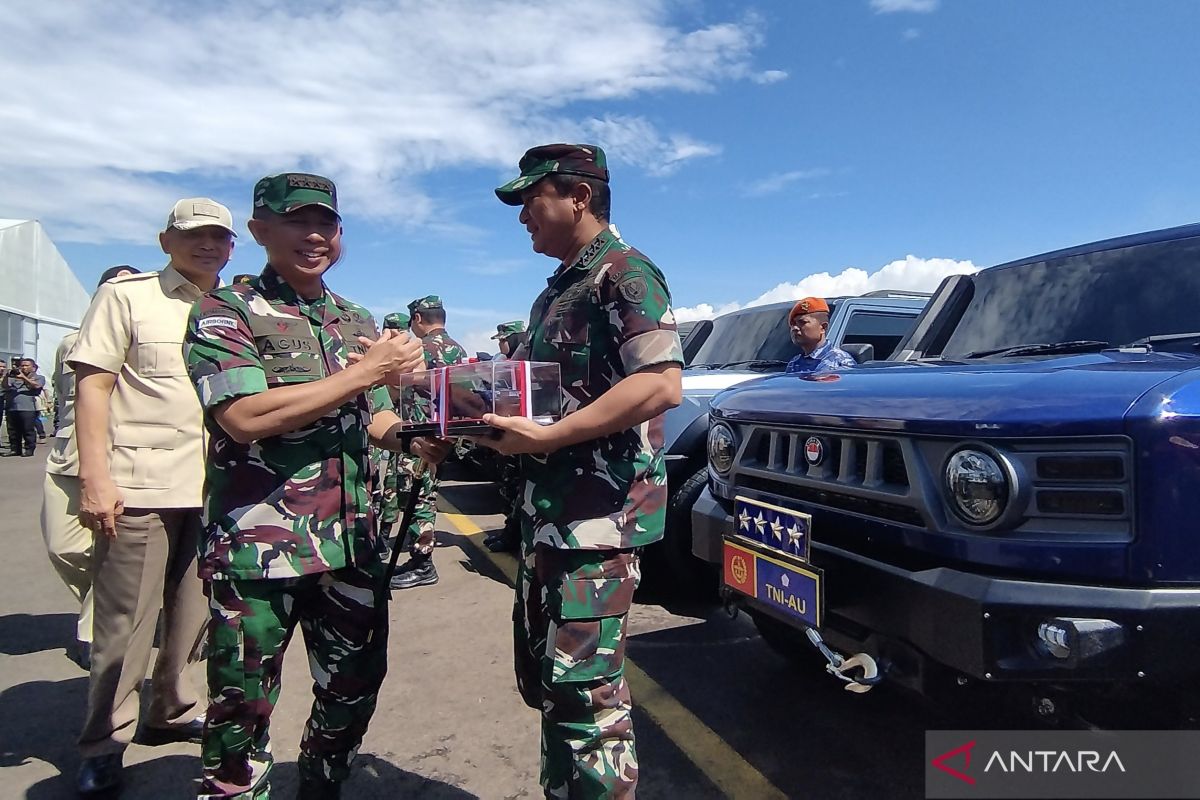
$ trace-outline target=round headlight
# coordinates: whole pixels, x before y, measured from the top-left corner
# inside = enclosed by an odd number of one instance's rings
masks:
[[[993,456],[980,450],[964,449],[953,454],[947,462],[945,473],[946,486],[951,500],[951,507],[962,520],[973,525],[985,525],[993,522],[1001,516],[1008,504],[1010,493],[1009,482],[1001,465]]]
[[[715,472],[723,475],[728,473],[733,465],[736,453],[736,444],[734,434],[728,426],[721,423],[716,423],[710,429],[707,442],[707,452],[710,465]]]

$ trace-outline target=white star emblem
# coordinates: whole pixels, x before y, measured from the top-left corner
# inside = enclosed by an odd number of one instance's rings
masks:
[[[738,517],[739,527],[749,530],[752,517],[743,509]]]
[[[803,536],[803,532],[797,527],[792,527],[788,529],[788,534],[789,542],[794,546],[798,546]]]
[[[757,515],[754,519],[754,523],[760,535],[764,532],[766,522],[764,518]]]
[[[771,529],[775,537],[778,541],[782,542],[782,536],[784,528],[777,520],[771,520],[770,525]]]

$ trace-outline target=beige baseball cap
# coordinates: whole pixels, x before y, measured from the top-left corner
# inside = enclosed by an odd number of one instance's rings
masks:
[[[177,201],[168,218],[166,229],[190,230],[206,226],[215,226],[223,228],[236,237],[231,213],[227,207],[209,198],[189,198]]]

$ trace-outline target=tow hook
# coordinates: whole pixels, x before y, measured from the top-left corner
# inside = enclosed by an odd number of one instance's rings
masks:
[[[875,685],[882,681],[877,664],[869,654],[859,653],[849,657],[845,657],[831,649],[824,641],[818,631],[813,628],[806,628],[805,632],[809,640],[827,660],[826,671],[845,682],[844,690],[859,693],[866,693]],[[856,677],[853,673],[861,669],[861,677]]]

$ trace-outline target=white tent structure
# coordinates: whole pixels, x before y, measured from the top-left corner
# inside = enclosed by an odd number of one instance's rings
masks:
[[[64,335],[78,327],[89,304],[90,295],[76,277],[40,223],[35,220],[0,220],[0,354],[6,361],[13,356],[34,357],[43,375],[49,376],[56,348]]]

